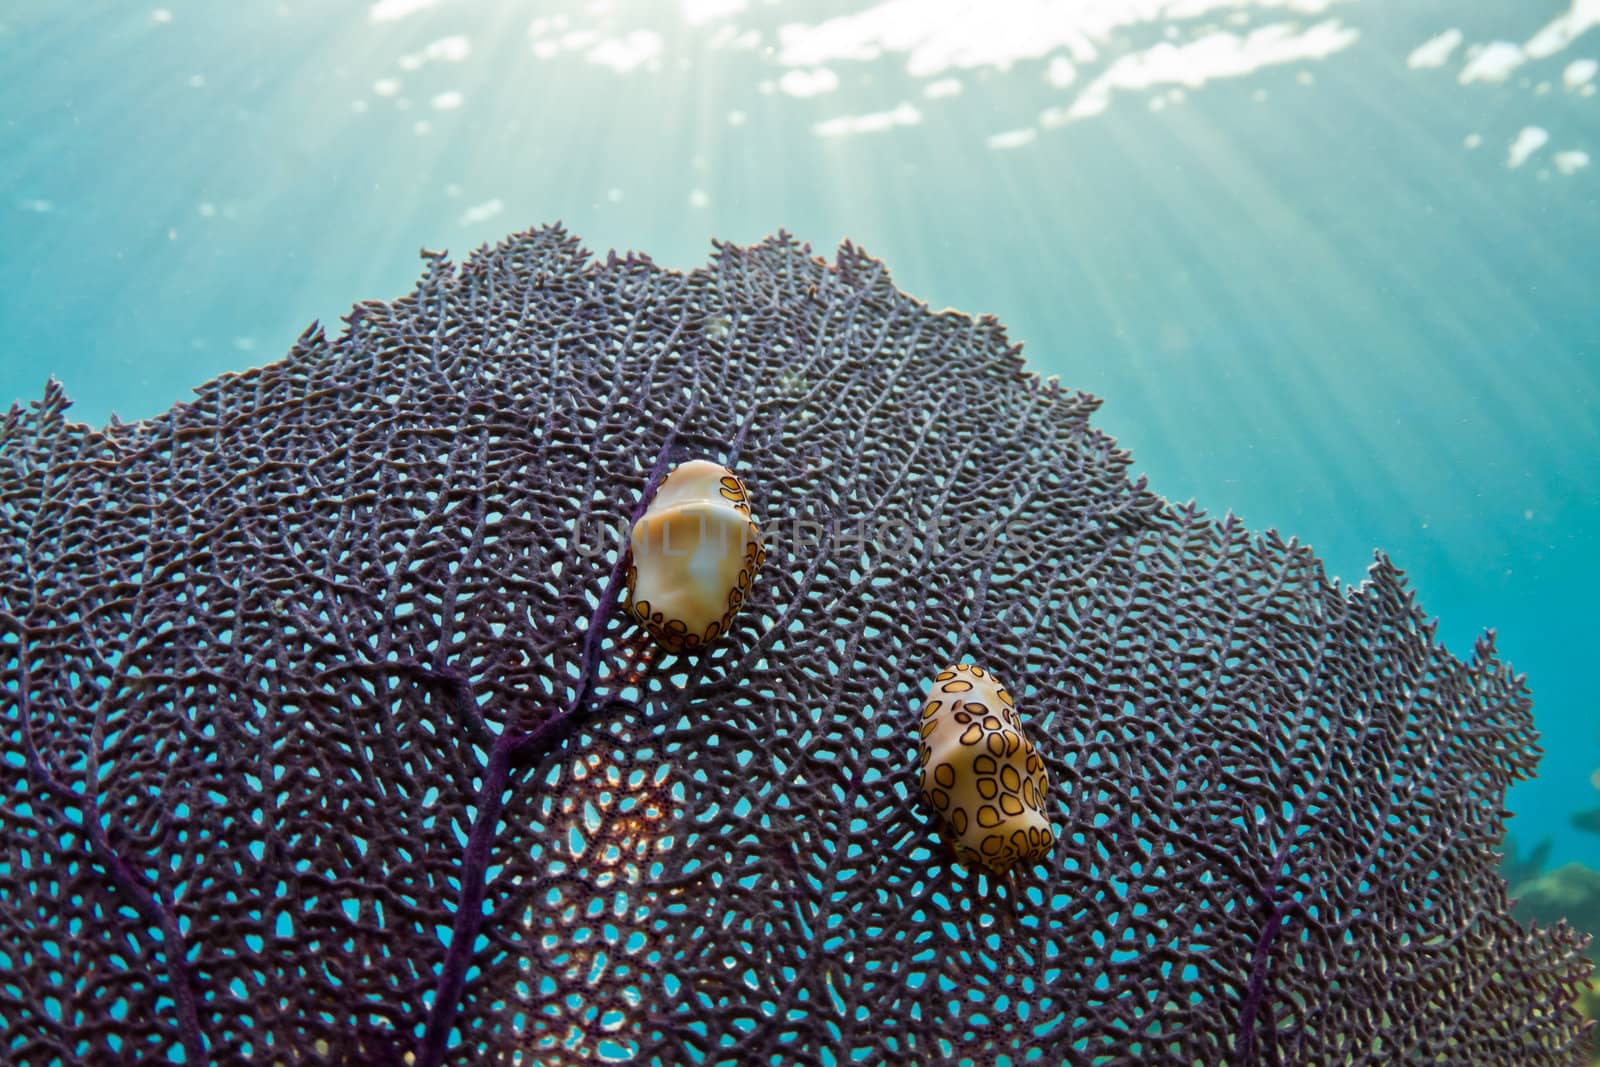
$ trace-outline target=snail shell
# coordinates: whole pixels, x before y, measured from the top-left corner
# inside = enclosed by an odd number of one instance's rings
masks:
[[[942,819],[946,835],[961,862],[1001,874],[1017,863],[1032,864],[1047,856],[1055,840],[1045,808],[1048,776],[1043,762],[1024,730],[1013,699],[992,673],[969,663],[942,670],[932,681],[920,721],[920,780],[923,797]]]
[[[751,514],[748,492],[743,482],[727,468],[703,459],[683,463],[668,474],[631,532],[632,561],[626,576],[631,615],[664,647],[673,653],[700,648],[725,633],[749,594],[765,556],[760,531]]]

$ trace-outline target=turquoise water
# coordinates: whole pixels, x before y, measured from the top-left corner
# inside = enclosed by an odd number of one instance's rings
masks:
[[[1600,724],[1592,675],[1600,591],[1600,109],[1600,8],[1593,3],[1213,0],[982,4],[944,0],[803,4],[744,2],[534,4],[456,0],[120,4],[10,0],[0,11],[0,402],[38,396],[48,374],[62,378],[83,420],[149,417],[213,374],[274,359],[313,318],[334,324],[355,300],[400,296],[417,276],[421,246],[460,255],[511,230],[561,219],[593,249],[638,249],[685,270],[705,260],[712,237],[749,243],[782,226],[826,251],[846,237],[888,262],[899,286],[934,305],[999,316],[1034,367],[1106,399],[1098,423],[1119,438],[1158,491],[1300,536],[1346,581],[1358,581],[1378,546],[1409,572],[1451,649],[1464,656],[1481,627],[1497,626],[1505,658],[1529,675],[1547,751],[1540,778],[1513,791],[1518,838],[1555,837],[1553,861],[1600,861],[1600,842],[1568,826],[1572,811],[1599,806]]]

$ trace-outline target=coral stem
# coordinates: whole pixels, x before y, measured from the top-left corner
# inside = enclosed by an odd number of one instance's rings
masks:
[[[98,805],[89,800],[84,807],[84,827],[93,851],[119,889],[127,895],[142,919],[161,931],[163,953],[166,960],[170,991],[177,1015],[180,1039],[185,1055],[185,1062],[198,1064],[206,1062],[206,1042],[201,1032],[192,978],[188,970],[184,942],[174,914],[161,900],[158,894],[146,885],[109,842],[102,828]]]
[[[580,656],[579,675],[567,707],[528,732],[507,728],[493,743],[476,800],[476,814],[461,865],[461,885],[450,941],[415,1059],[417,1067],[437,1067],[442,1063],[459,1008],[468,967],[482,922],[490,853],[511,778],[513,763],[539,762],[577,725],[587,707],[597,677],[604,630],[618,602],[631,550],[625,545],[612,567],[605,586],[588,621]],[[636,523],[667,473],[674,437],[669,433],[629,523]]]
[[[1253,1062],[1258,1052],[1258,1036],[1256,1032],[1256,1018],[1264,1003],[1267,987],[1267,974],[1272,949],[1287,913],[1286,909],[1275,905],[1257,940],[1248,986],[1241,1012],[1234,1054],[1240,1063]]]
[[[477,812],[463,858],[460,891],[450,943],[441,971],[416,1060],[421,1067],[437,1067],[442,1061],[456,1016],[472,951],[483,918],[482,906],[486,890],[486,874],[492,845],[509,781],[512,756],[519,742],[528,736],[507,731],[498,738],[491,749],[478,797]]]

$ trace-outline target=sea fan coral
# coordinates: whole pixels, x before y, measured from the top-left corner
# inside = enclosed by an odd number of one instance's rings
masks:
[[[1089,424],[1098,401],[1036,380],[994,320],[931,310],[894,289],[884,266],[846,245],[830,266],[788,238],[719,250],[707,268],[681,275],[635,256],[597,260],[549,228],[480,251],[458,267],[434,256],[411,296],[357,306],[338,340],[311,328],[280,363],[213,381],[160,417],[98,430],[68,421],[60,388],[0,421],[0,741],[11,782],[0,811],[0,1038],[11,1062],[560,1063],[594,1056],[666,1062],[1026,1062],[1573,1063],[1584,1041],[1575,999],[1586,970],[1569,927],[1527,930],[1510,918],[1495,855],[1508,783],[1533,772],[1537,752],[1526,691],[1484,638],[1465,663],[1444,651],[1394,566],[1381,556],[1359,588],[1332,584],[1309,549],[1160,498],[1128,475],[1129,457]],[[954,865],[918,795],[914,735],[928,672],[975,659],[1007,680],[1047,763],[1053,851],[1003,880]],[[727,635],[697,655],[662,651],[622,610],[627,530],[673,463],[704,457],[742,472],[756,497],[769,559]]]

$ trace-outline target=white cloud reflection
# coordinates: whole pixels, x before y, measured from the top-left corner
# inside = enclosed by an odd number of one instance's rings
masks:
[[[860,134],[881,132],[898,127],[919,125],[923,118],[922,113],[912,104],[903,102],[892,109],[831,118],[813,125],[812,130],[818,137],[831,138]]]
[[[528,26],[527,33],[534,56],[541,60],[550,60],[566,54],[575,54],[596,65],[606,67],[619,74],[656,66],[665,50],[665,40],[661,34],[649,29],[637,29],[616,35],[606,35],[592,29],[574,27],[570,19],[564,15],[536,17]]]
[[[1116,91],[1139,92],[1167,86],[1200,87],[1216,79],[1244,77],[1267,67],[1306,60],[1322,59],[1355,43],[1358,32],[1331,19],[1298,32],[1291,24],[1275,23],[1262,26],[1242,36],[1227,32],[1211,33],[1179,46],[1165,41],[1144,50],[1123,55],[1096,77],[1067,109],[1050,109],[1040,119],[1046,126],[1057,125],[1105,112]]]
[[[457,34],[441,38],[431,42],[419,52],[402,56],[399,61],[401,68],[408,71],[414,71],[431,62],[463,62],[471,56],[471,42],[466,36]]]
[[[1563,50],[1591,28],[1600,27],[1600,0],[1573,0],[1569,11],[1551,21],[1533,35],[1524,46],[1525,53],[1534,58],[1545,58]]]
[[[1506,164],[1508,168],[1519,168],[1549,141],[1549,132],[1538,126],[1527,126],[1520,131],[1509,146]]]
[[[585,55],[589,62],[610,68],[617,73],[628,73],[660,57],[664,49],[664,42],[660,34],[647,30],[636,30],[622,36],[600,40],[587,50]]]
[[[1045,72],[1045,79],[1048,83],[1057,88],[1066,88],[1077,80],[1077,70],[1073,63],[1064,55],[1058,55],[1052,58]]]
[[[1245,79],[1271,68],[1298,66],[1294,79],[1304,86],[1316,81],[1311,66],[1361,44],[1361,33],[1345,12],[1374,10],[1380,0],[995,0],[867,0],[841,14],[807,21],[805,5],[774,5],[773,0],[679,0],[669,5],[633,5],[590,0],[578,9],[536,15],[527,25],[528,45],[537,61],[582,61],[621,74],[671,75],[708,51],[745,50],[758,67],[748,86],[754,92],[811,100],[836,110],[810,125],[815,137],[835,138],[882,132],[938,119],[951,106],[941,101],[962,93],[985,94],[1012,73],[1044,85],[1042,105],[994,96],[994,124],[983,136],[990,149],[1021,149],[1052,129],[1107,114],[1126,96],[1158,111],[1215,82]],[[1567,11],[1498,40],[1473,40],[1461,26],[1442,25],[1395,58],[1413,71],[1440,71],[1464,86],[1505,86],[1534,64],[1565,51],[1600,22],[1600,0],[1571,0]],[[1594,94],[1600,71],[1593,59],[1580,56],[1534,75],[1538,95]],[[468,37],[454,33],[399,59],[407,73],[433,62],[461,62],[473,54]],[[366,7],[372,22],[396,21],[433,8],[465,9],[439,0],[375,0]],[[1508,147],[1507,165],[1518,166],[1544,146],[1516,147],[1514,127],[1484,133]],[[463,106],[461,94],[430,86],[435,111]],[[384,77],[372,85],[374,95],[400,97],[398,80]],[[726,112],[729,126],[744,125],[749,113],[738,107]],[[1583,168],[1569,156],[1562,174]],[[638,22],[623,18],[624,10],[641,13]]]
[[[1510,76],[1527,58],[1519,46],[1510,42],[1496,41],[1483,46],[1471,48],[1468,52],[1469,59],[1458,75],[1459,82],[1464,85],[1479,82],[1501,83],[1507,80]]]
[[[778,80],[778,88],[786,94],[797,97],[809,97],[834,91],[839,85],[839,79],[833,71],[825,67],[811,69],[795,69],[787,72]]]
[[[683,0],[682,9],[684,19],[693,25],[727,18],[745,11],[748,5],[747,0]]]
[[[1572,0],[1568,9],[1540,25],[1532,23],[1523,42],[1503,39],[1475,42],[1463,49],[1455,80],[1461,85],[1504,93],[1526,91],[1541,102],[1532,106],[1543,107],[1558,85],[1568,93],[1590,97],[1596,92],[1594,81],[1600,65],[1593,57],[1576,57],[1554,68],[1543,61],[1555,60],[1590,30],[1600,26],[1600,0]],[[1445,67],[1454,60],[1457,47],[1466,39],[1459,28],[1450,28],[1415,47],[1407,62],[1413,69]],[[1524,123],[1508,141],[1504,166],[1513,169],[1521,168],[1546,147],[1553,135],[1546,125]],[[1568,177],[1587,167],[1590,157],[1585,149],[1573,147],[1555,151],[1549,158],[1557,173]],[[1462,143],[1470,149],[1482,144],[1482,136],[1472,132]],[[1548,177],[1548,170],[1539,169],[1538,177]],[[1586,134],[1593,124],[1581,127]]]
[[[934,77],[954,69],[1001,66],[1021,60],[1043,58],[1059,47],[1086,59],[1096,54],[1089,37],[1103,24],[1106,10],[1113,7],[1127,11],[1132,5],[1089,2],[1066,4],[1037,0],[889,0],[861,11],[812,24],[793,23],[779,28],[778,62],[790,66],[817,66],[840,60],[871,61],[887,53],[903,55],[907,74],[917,78]]]
[[[1570,8],[1535,30],[1522,44],[1506,40],[1496,40],[1472,45],[1466,51],[1466,60],[1457,76],[1462,85],[1477,82],[1503,83],[1517,70],[1529,62],[1549,58],[1565,50],[1589,30],[1600,26],[1600,0],[1572,0]],[[1460,29],[1451,28],[1419,46],[1411,55],[1410,65],[1414,67],[1433,67],[1445,65],[1454,49],[1465,37]],[[1572,65],[1577,66],[1586,61],[1580,60]]]
[[[991,135],[986,140],[987,147],[1001,150],[1021,147],[1032,143],[1037,137],[1037,132],[1034,128],[1029,127],[1005,131]]]
[[[379,0],[368,8],[368,20],[373,23],[382,23],[402,19],[437,5],[440,0]]]
[[[499,198],[494,198],[479,204],[474,205],[463,211],[459,217],[459,223],[463,226],[470,226],[489,221],[502,213],[505,206],[503,201]]]
[[[811,95],[804,71],[828,70],[842,86],[852,82],[851,65],[891,62],[924,83],[923,96],[933,100],[960,90],[952,73],[975,70],[1003,72],[1027,60],[1044,63],[1043,79],[1063,91],[1082,84],[1068,102],[1048,107],[1036,117],[1035,128],[1046,129],[1104,113],[1118,93],[1141,93],[1174,87],[1197,88],[1215,80],[1243,77],[1274,65],[1324,59],[1355,44],[1359,33],[1334,17],[1306,26],[1303,16],[1323,14],[1349,0],[1078,0],[1072,4],[1045,0],[883,0],[862,10],[813,23],[794,22],[779,27],[775,61],[792,69],[778,84],[793,95]],[[838,116],[812,126],[823,137],[881,130],[922,120],[908,104],[896,109]],[[1229,22],[1249,26],[1251,11],[1292,17],[1235,32],[1220,29],[1213,16],[1229,13]],[[1016,148],[1033,140],[1021,130],[1008,130],[987,139],[991,148]],[[1164,36],[1142,47],[1129,47],[1139,34]],[[1187,28],[1184,20],[1204,20]]]
[[[1078,0],[1072,4],[1045,0],[886,0],[861,11],[812,24],[793,23],[780,28],[777,61],[788,66],[815,66],[843,60],[870,61],[886,56],[903,57],[906,73],[918,78],[933,77],[955,70],[985,67],[1003,69],[1023,60],[1042,59],[1059,52],[1069,66],[1057,67],[1049,76],[1057,85],[1072,81],[1071,64],[1091,64],[1116,51],[1118,38],[1140,27],[1159,27],[1228,11],[1277,10],[1296,16],[1324,13],[1342,0],[1143,0]]]
[[[1588,154],[1581,150],[1567,150],[1555,154],[1552,160],[1558,171],[1564,176],[1570,176],[1589,165],[1590,160]]]
[[[1457,28],[1450,28],[1414,49],[1407,59],[1407,65],[1413,69],[1437,68],[1445,65],[1455,50],[1464,41],[1464,34]]]

